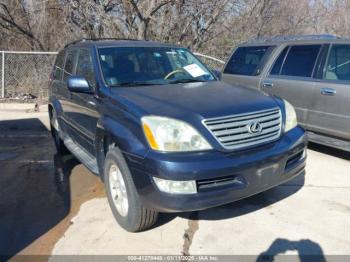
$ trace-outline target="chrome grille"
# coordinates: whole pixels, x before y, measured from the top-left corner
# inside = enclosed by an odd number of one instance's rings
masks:
[[[279,138],[281,132],[282,122],[281,112],[279,108],[274,108],[272,109],[249,113],[215,118],[207,119],[203,121],[204,124],[225,149],[240,149],[274,141]],[[252,126],[254,123],[260,127],[259,132],[254,133]]]

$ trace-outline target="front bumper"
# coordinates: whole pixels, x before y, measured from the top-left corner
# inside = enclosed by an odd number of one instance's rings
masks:
[[[189,153],[166,154],[150,151],[144,159],[133,155],[125,154],[128,165],[141,200],[146,207],[163,212],[176,212],[200,210],[229,203],[261,192],[285,182],[304,172],[305,164],[305,156],[304,151],[307,145],[307,141],[303,128],[297,127],[282,136],[278,141],[249,150],[228,153],[216,151]],[[152,177],[157,177],[170,180],[196,180],[198,193],[186,195],[177,195],[160,192],[154,183]]]

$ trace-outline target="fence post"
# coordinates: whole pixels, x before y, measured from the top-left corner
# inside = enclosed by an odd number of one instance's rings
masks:
[[[1,78],[2,81],[1,82],[2,91],[1,92],[1,97],[4,98],[5,96],[5,78],[4,80],[5,74],[5,53],[4,51],[0,52],[2,53],[2,57]]]

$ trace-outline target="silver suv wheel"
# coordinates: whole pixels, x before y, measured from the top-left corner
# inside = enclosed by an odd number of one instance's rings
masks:
[[[111,195],[112,196],[113,202],[118,212],[122,217],[126,217],[128,213],[128,206],[129,208],[128,199],[125,183],[125,182],[121,173],[120,169],[115,165],[111,165],[109,172],[109,183]]]

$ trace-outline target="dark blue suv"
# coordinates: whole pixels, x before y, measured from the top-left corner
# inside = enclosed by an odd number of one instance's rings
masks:
[[[303,129],[298,126],[294,109],[287,101],[250,89],[223,83],[187,49],[174,45],[145,41],[123,40],[82,40],[68,45],[58,54],[50,81],[49,111],[52,134],[58,151],[69,150],[90,170],[104,180],[110,206],[116,219],[122,227],[129,231],[141,231],[155,224],[158,212],[172,212],[200,210],[224,204],[253,195],[278,185],[304,172],[307,142]]]

